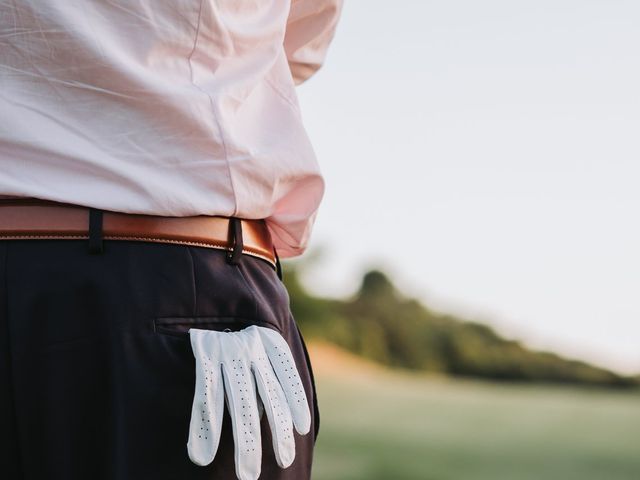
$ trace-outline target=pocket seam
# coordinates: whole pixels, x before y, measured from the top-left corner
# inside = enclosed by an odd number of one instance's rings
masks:
[[[205,323],[221,323],[238,321],[248,323],[244,328],[254,325],[273,329],[282,335],[282,332],[279,327],[271,322],[244,317],[236,316],[161,316],[152,318],[153,328],[153,333],[159,335],[166,335],[182,337],[188,336],[188,332],[182,332],[170,329],[170,325],[191,325],[194,329]]]

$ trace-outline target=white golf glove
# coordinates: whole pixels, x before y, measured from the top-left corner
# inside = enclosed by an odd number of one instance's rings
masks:
[[[235,450],[235,462],[236,474],[240,480],[255,480],[260,476],[262,454],[260,420],[263,404],[272,434],[275,457],[280,467],[285,468],[292,464],[295,457],[295,446],[292,423],[298,433],[304,435],[310,431],[311,418],[305,392],[288,345],[282,336],[275,330],[254,325],[237,332],[205,330],[191,328],[189,332],[196,368],[196,384],[187,446],[189,458],[197,465],[208,465],[213,461],[219,444],[225,400],[231,418]],[[256,385],[261,401],[261,406],[256,393]]]

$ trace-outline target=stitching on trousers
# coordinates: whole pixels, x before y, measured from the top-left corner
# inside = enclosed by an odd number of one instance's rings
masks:
[[[245,276],[242,271],[243,265],[241,262],[236,265],[236,270],[250,293],[255,305],[254,318],[258,318],[258,297],[256,293],[251,285]]]
[[[196,277],[196,272],[195,261],[191,252],[191,248],[186,248],[191,265],[192,278],[193,298],[193,311],[195,315],[198,315],[197,301],[198,297],[198,293]]]

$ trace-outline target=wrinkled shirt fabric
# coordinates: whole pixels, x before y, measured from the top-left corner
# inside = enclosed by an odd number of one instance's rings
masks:
[[[167,216],[219,215],[266,219],[280,258],[298,256],[305,251],[325,188],[323,176],[303,124],[295,87],[309,78],[322,66],[340,14],[343,0],[0,0],[0,194],[6,197],[34,197],[116,211]]]

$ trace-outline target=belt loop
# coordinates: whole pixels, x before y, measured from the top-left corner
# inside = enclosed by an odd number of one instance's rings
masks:
[[[242,227],[240,218],[234,217],[230,217],[229,222],[229,241],[232,245],[230,250],[227,253],[227,262],[231,264],[238,264],[240,256],[242,253],[243,248]]]
[[[103,253],[103,211],[99,209],[91,208],[89,210],[89,242],[88,251],[92,254],[98,254]]]
[[[276,260],[276,271],[278,276],[281,281],[283,281],[283,275],[282,268],[279,257],[278,256],[276,248],[274,246],[274,249],[273,249]]]

